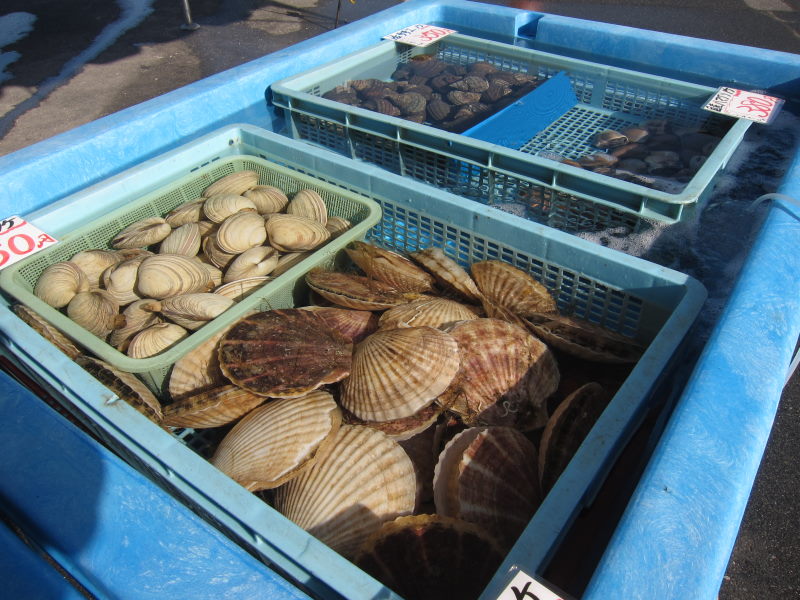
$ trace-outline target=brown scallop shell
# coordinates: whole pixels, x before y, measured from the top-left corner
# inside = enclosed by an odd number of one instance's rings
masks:
[[[406,304],[399,305],[384,312],[380,318],[379,325],[380,329],[390,329],[400,326],[405,327],[428,326],[436,328],[459,321],[475,319],[479,316],[473,309],[459,302],[445,298],[436,297],[422,298]]]
[[[433,402],[408,417],[377,422],[367,421],[360,419],[345,409],[343,413],[344,422],[348,424],[359,425],[373,428],[398,441],[405,441],[430,427],[438,418],[445,408]]]
[[[336,382],[349,375],[351,364],[352,344],[337,332],[330,328],[313,312],[297,309],[281,309],[257,313],[242,319],[223,336],[219,346],[219,357],[221,370],[232,382],[262,396],[285,398],[302,396],[323,385]]]
[[[478,427],[468,429],[454,437],[441,452],[434,474],[433,491],[437,514],[461,519],[477,524],[494,535],[507,551],[532,517],[542,499],[539,487],[536,447],[522,432],[510,427]]]
[[[382,421],[410,416],[429,404],[446,389],[458,370],[459,364],[458,345],[453,337],[439,330],[428,327],[412,327],[375,332],[357,345],[354,352],[351,375],[341,383],[340,404],[358,417],[367,421]]]
[[[307,306],[302,309],[314,312],[326,325],[335,330],[348,340],[354,344],[359,342],[378,329],[379,316],[374,312],[335,307]]]
[[[164,416],[163,425],[172,427],[191,428],[209,428],[223,426],[233,422],[264,402],[265,398],[251,393],[235,385],[224,385],[217,388],[186,397],[164,407]]]
[[[410,257],[425,268],[428,272],[432,274],[439,284],[446,292],[450,292],[471,302],[480,303],[482,295],[474,281],[466,271],[455,261],[446,255],[440,248],[432,247],[410,253]]]
[[[273,505],[278,511],[337,552],[351,559],[365,539],[380,528],[383,523],[413,511],[416,497],[416,481],[412,463],[401,447],[382,433],[369,428],[349,425],[341,425],[328,452],[316,461],[311,468],[275,490]]]
[[[396,290],[402,292],[425,292],[433,288],[434,278],[407,258],[395,252],[362,241],[353,241],[345,249],[348,256],[369,278],[376,279],[391,286]]]
[[[361,310],[381,310],[404,303],[412,299],[406,294],[400,293],[390,286],[379,281],[365,277],[352,274],[327,271],[320,269],[312,269],[305,277],[306,282],[312,290],[327,300],[339,306]]]
[[[505,262],[497,260],[488,260],[475,263],[471,266],[472,276],[481,292],[491,301],[504,307],[521,317],[545,313],[552,313],[557,311],[556,303],[548,289],[525,272]]]
[[[332,396],[328,392],[316,391],[299,398],[274,400],[252,410],[229,431],[220,443],[210,461],[215,466],[249,490],[254,491],[278,487],[306,470],[329,450],[341,424],[341,413]]]
[[[188,352],[175,362],[170,373],[168,388],[171,398],[176,401],[191,395],[222,386],[228,382],[220,369],[218,355],[218,344],[222,337],[234,325],[232,324]]]
[[[22,320],[46,339],[58,348],[62,352],[73,359],[81,354],[81,350],[56,328],[53,326],[37,313],[25,305],[21,304],[15,304],[12,311]]]

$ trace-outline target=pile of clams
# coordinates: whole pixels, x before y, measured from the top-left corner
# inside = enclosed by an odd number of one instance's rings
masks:
[[[57,262],[44,269],[34,286],[34,294],[49,305],[63,311],[74,321],[99,338],[133,358],[143,358],[159,354],[214,318],[350,226],[347,221],[338,217],[328,218],[326,204],[317,192],[311,189],[299,190],[290,198],[276,186],[260,185],[258,172],[245,170],[222,177],[207,187],[200,197],[179,206],[162,217],[145,218],[126,227],[110,240],[109,249],[92,249],[79,252],[66,261]]]
[[[373,79],[350,80],[323,94],[324,98],[419,123],[423,123],[449,131],[459,133],[478,123],[534,89],[543,81],[524,72],[503,70],[489,62],[479,61],[467,64],[448,63],[432,55],[420,54],[398,65],[388,81]]]
[[[169,399],[130,400],[163,428],[213,429],[219,442],[208,454],[211,463],[301,527],[406,598],[442,598],[456,590],[460,598],[477,598],[643,350],[630,339],[559,312],[550,290],[523,271],[497,259],[474,263],[468,272],[435,247],[404,256],[364,242],[352,242],[345,250],[358,270],[343,272],[312,270],[305,274],[311,301],[308,306],[250,313],[176,362],[169,377]],[[95,361],[84,366],[99,378],[112,376]]]

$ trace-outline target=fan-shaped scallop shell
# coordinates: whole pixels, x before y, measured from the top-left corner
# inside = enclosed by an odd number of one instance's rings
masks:
[[[90,287],[100,287],[102,275],[107,268],[116,264],[125,259],[117,252],[113,250],[99,249],[90,249],[88,250],[80,251],[70,258],[70,262],[78,266],[82,272],[86,275]]]
[[[203,204],[203,212],[207,219],[215,223],[221,223],[228,217],[241,211],[251,211],[256,212],[256,204],[251,200],[243,196],[230,194],[209,196]]]
[[[232,382],[257,394],[272,397],[294,397],[301,396],[323,385],[336,382],[349,375],[351,364],[352,344],[335,331],[325,325],[323,321],[312,312],[296,309],[280,309],[255,314],[240,320],[221,340],[219,348],[219,358],[222,371]]]
[[[380,527],[382,523],[412,512],[415,504],[416,484],[413,465],[401,447],[382,433],[365,427],[341,425],[328,452],[309,469],[276,490],[273,505],[282,514],[345,557],[352,557],[365,539]]]
[[[151,217],[136,222],[126,227],[115,236],[111,242],[111,246],[118,249],[133,248],[142,248],[160,242],[168,236],[172,230],[169,224],[162,217]]]
[[[115,300],[121,306],[126,306],[138,300],[142,297],[137,291],[138,271],[140,265],[147,255],[140,255],[118,263],[107,268],[102,275],[102,283],[105,290],[108,291]]]
[[[353,241],[345,249],[346,253],[355,264],[370,278],[376,279],[391,286],[399,292],[423,292],[428,291],[433,287],[434,279],[431,275],[416,265],[410,260],[396,253],[365,242]]]
[[[479,102],[481,97],[481,93],[456,90],[454,90],[447,93],[447,100],[451,102],[452,104],[457,106],[470,104]]]
[[[430,514],[401,517],[388,523],[366,541],[355,561],[356,565],[391,589],[401,597],[410,600],[436,600],[446,598],[478,598],[501,564],[505,553],[498,547],[494,539],[478,526],[456,519]]]
[[[154,301],[144,307],[159,313],[166,318],[187,329],[194,330],[201,327],[224,312],[235,303],[232,299],[219,294],[209,293],[187,293],[168,297],[158,301]]]
[[[280,251],[288,252],[312,250],[320,246],[330,238],[330,234],[323,224],[318,221],[297,215],[277,214],[269,218],[266,224],[269,244]]]
[[[472,302],[480,302],[482,295],[474,281],[470,276],[456,261],[445,255],[441,248],[431,247],[410,253],[410,257],[421,265],[432,274],[439,284],[448,292],[453,293]]]
[[[472,425],[512,425],[528,428],[544,427],[547,417],[545,401],[558,388],[559,372],[554,358],[547,346],[521,327],[496,319],[483,318],[458,323],[449,328],[449,332],[458,343],[462,367],[451,385],[439,400],[462,417],[465,423]]]
[[[55,327],[48,322],[40,315],[25,305],[16,303],[13,307],[13,312],[22,320],[46,339],[58,348],[62,352],[73,359],[81,354],[80,349]]]
[[[131,339],[127,351],[127,355],[135,359],[144,358],[156,355],[188,336],[188,331],[179,325],[171,323],[158,323],[147,328],[141,331]]]
[[[236,386],[228,384],[189,396],[165,406],[163,411],[164,417],[162,422],[163,426],[186,428],[210,428],[223,426],[235,421],[263,403],[265,399]]]
[[[381,315],[379,324],[381,329],[388,329],[400,326],[404,327],[427,326],[438,328],[445,325],[464,320],[478,319],[478,314],[471,308],[457,301],[438,297],[429,298],[421,298],[406,304],[399,305],[388,310]]]
[[[205,292],[213,288],[213,284],[208,270],[200,263],[188,257],[174,254],[161,254],[147,257],[142,261],[138,269],[137,290],[141,297],[160,299],[184,293]]]
[[[410,91],[399,95],[392,100],[399,109],[402,115],[406,115],[425,112],[427,102],[425,96],[416,92]]]
[[[215,289],[213,293],[222,295],[232,299],[237,302],[248,296],[260,288],[273,279],[272,277],[262,276],[257,276],[253,277],[248,277],[231,281],[220,286]]]
[[[129,304],[122,313],[124,323],[118,328],[112,331],[108,339],[109,344],[122,352],[126,351],[130,339],[138,332],[150,326],[162,322],[158,314],[146,309],[152,301],[151,299],[140,299]]]
[[[90,282],[86,275],[77,264],[67,261],[62,261],[50,265],[44,269],[38,278],[33,290],[35,296],[54,308],[61,308],[67,305],[77,293],[90,290]]]
[[[225,272],[223,281],[226,283],[245,278],[265,276],[271,272],[277,267],[279,259],[278,252],[273,248],[269,246],[258,246],[245,251],[232,261],[228,266]]]
[[[333,307],[307,306],[302,309],[314,312],[328,326],[338,332],[344,337],[353,343],[357,343],[378,329],[378,316],[375,312]]]
[[[418,55],[417,57],[413,57],[408,64],[414,74],[427,78],[433,77],[444,71],[448,64],[436,58],[431,57],[428,55]]]
[[[109,293],[104,290],[96,289],[77,293],[67,305],[67,314],[73,321],[104,341],[112,330],[119,326],[122,322],[122,318],[119,313],[119,305]]]
[[[461,519],[474,523],[491,532],[506,549],[510,547],[530,520],[541,501],[538,475],[536,446],[522,433],[511,427],[478,427],[468,429],[454,437],[441,452],[434,474],[433,491],[437,514]]]
[[[448,118],[452,109],[452,105],[440,99],[433,99],[426,105],[427,115],[434,121],[442,121]]]
[[[285,208],[288,203],[288,198],[284,192],[276,187],[268,185],[258,185],[243,193],[243,195],[254,203],[259,214],[265,214],[281,212]]]
[[[253,410],[234,426],[221,442],[211,460],[214,465],[250,491],[274,488],[299,475],[329,450],[341,423],[341,413],[332,396],[328,392],[316,391],[298,398],[271,401]]]
[[[459,364],[458,346],[454,338],[448,334],[428,326],[377,331],[357,345],[354,352],[351,375],[342,382],[340,401],[343,407],[365,421],[380,421],[408,417],[428,405],[447,388],[458,370]]]
[[[224,252],[235,254],[239,254],[250,248],[259,246],[265,242],[267,235],[264,218],[256,212],[246,211],[231,215],[222,222],[216,233],[216,242],[219,248]]]
[[[445,409],[435,402],[419,410],[411,416],[383,421],[368,421],[360,419],[345,409],[343,417],[345,423],[369,427],[380,431],[398,442],[405,441],[432,426]]]
[[[83,355],[75,357],[75,362],[95,378],[138,411],[156,423],[160,423],[162,416],[162,408],[160,403],[150,390],[134,375],[120,370],[104,361]]]
[[[339,306],[361,310],[381,310],[404,303],[412,299],[408,294],[400,293],[390,286],[379,281],[353,274],[325,271],[321,269],[312,269],[306,276],[306,282],[312,290],[327,300]]]
[[[481,292],[491,301],[504,307],[521,317],[545,313],[553,313],[558,310],[555,301],[547,288],[522,270],[502,261],[496,260],[488,260],[475,263],[471,266],[472,276]]]
[[[174,229],[161,243],[159,247],[159,253],[164,254],[179,254],[187,256],[195,256],[199,252],[201,244],[201,238],[199,225],[195,222],[188,222]]]
[[[173,209],[164,217],[166,222],[174,229],[179,227],[188,223],[195,223],[201,220],[203,216],[203,205],[206,198],[199,198],[180,205]]]
[[[204,189],[201,195],[206,198],[220,194],[229,194],[240,195],[259,184],[259,176],[257,172],[250,170],[243,170],[225,176],[219,179]]]

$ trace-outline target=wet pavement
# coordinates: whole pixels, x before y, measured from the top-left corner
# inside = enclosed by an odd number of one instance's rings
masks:
[[[193,20],[200,28],[187,30],[180,0],[121,0],[117,2],[62,0],[5,0],[0,15],[0,90],[0,156],[13,151],[321,33],[335,27],[337,12],[341,25],[398,3],[390,0],[282,0],[189,0]],[[720,595],[723,600],[739,600],[771,596],[800,598],[800,545],[800,521],[796,502],[800,470],[793,454],[800,431],[800,382],[796,377],[787,387]],[[685,3],[679,0],[629,2],[613,0],[562,3],[521,0],[514,2],[493,2],[538,11],[791,52],[800,53],[800,28],[796,0],[759,0]]]

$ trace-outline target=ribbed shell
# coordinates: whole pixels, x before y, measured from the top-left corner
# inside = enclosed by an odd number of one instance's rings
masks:
[[[411,258],[417,262],[433,275],[441,287],[448,291],[473,302],[480,303],[481,294],[471,277],[457,262],[445,255],[441,248],[431,247],[410,254]]]
[[[429,326],[436,328],[459,321],[475,319],[479,317],[474,310],[459,302],[439,297],[417,299],[409,303],[394,307],[384,312],[380,318],[379,325],[381,329],[388,329],[399,327]]]
[[[55,308],[61,308],[67,305],[78,292],[89,291],[90,283],[86,275],[77,264],[69,261],[61,261],[48,266],[41,273],[34,287],[34,295],[49,305]]]
[[[122,322],[119,312],[119,305],[109,293],[103,290],[97,289],[76,294],[67,306],[67,314],[73,321],[104,341],[114,328],[118,327]]]
[[[522,317],[536,314],[556,312],[557,308],[555,301],[547,288],[525,272],[505,262],[494,260],[475,262],[471,267],[472,276],[481,292],[492,301],[510,310],[515,314]]]
[[[506,550],[511,546],[532,517],[542,498],[539,488],[536,447],[519,431],[510,427],[480,427],[467,429],[452,439],[440,454],[434,473],[433,491],[437,514],[462,519],[476,524],[495,535]]]
[[[216,233],[216,241],[219,248],[225,252],[239,254],[251,248],[259,246],[265,242],[267,235],[264,218],[256,212],[246,211],[231,215],[222,222]]]
[[[213,286],[209,272],[202,264],[188,257],[175,254],[161,254],[148,257],[143,260],[138,269],[137,291],[143,297],[160,299],[179,294],[209,291]]]
[[[272,397],[299,397],[325,384],[337,382],[348,375],[351,365],[352,344],[338,333],[328,327],[314,313],[298,309],[282,309],[258,313],[242,319],[221,339],[219,350],[220,365],[223,372],[232,382],[257,394]]]
[[[369,428],[344,425],[339,428],[329,451],[307,471],[275,490],[274,507],[293,522],[345,557],[352,558],[363,542],[385,522],[413,511],[416,497],[416,482],[412,463],[401,447],[383,434]]]
[[[314,269],[306,274],[306,282],[312,290],[327,300],[339,306],[359,310],[381,310],[405,303],[411,299],[395,290],[390,286],[381,282],[353,274],[325,271],[321,269]]]
[[[514,425],[533,428],[544,426],[547,418],[545,400],[558,388],[559,374],[554,357],[545,344],[520,327],[497,319],[482,318],[455,324],[448,331],[458,343],[462,368],[440,401],[462,416],[465,423],[472,425]]]
[[[251,211],[256,212],[256,206],[253,201],[243,196],[230,194],[209,196],[203,204],[203,212],[207,219],[215,223],[221,223],[228,217],[240,211]]]
[[[13,307],[13,312],[22,320],[69,357],[73,359],[81,354],[81,350],[74,345],[69,339],[37,313],[25,305],[16,303]]]
[[[173,400],[178,400],[186,396],[222,386],[227,380],[220,369],[218,355],[218,344],[222,337],[231,327],[227,327],[191,350],[175,362],[170,373],[168,386],[169,394]]]
[[[270,273],[277,267],[279,259],[278,252],[273,248],[269,246],[259,246],[245,250],[228,265],[222,280],[226,283],[246,278],[264,276]]]
[[[233,385],[224,385],[214,389],[198,393],[175,402],[164,407],[164,418],[162,424],[166,426],[192,428],[209,428],[223,426],[233,422],[263,403],[265,399]]]
[[[122,313],[124,323],[118,328],[112,331],[108,339],[109,344],[122,352],[126,351],[130,339],[140,331],[150,326],[162,322],[158,314],[144,308],[149,305],[152,301],[151,299],[140,299],[129,304]]]
[[[159,323],[143,330],[134,336],[130,341],[127,351],[128,356],[135,358],[145,358],[156,355],[189,335],[188,331],[179,325],[170,323]]]
[[[197,329],[218,316],[234,304],[232,299],[218,294],[210,293],[188,293],[169,297],[157,302],[153,302],[149,305],[152,310],[159,312],[166,318],[187,329],[193,330]]]
[[[378,329],[378,316],[375,312],[333,307],[308,306],[302,308],[313,312],[328,326],[353,343],[357,343]]]
[[[266,228],[269,244],[278,250],[285,252],[312,250],[320,246],[330,238],[330,234],[323,224],[318,221],[297,215],[277,214],[270,217],[266,223]]]
[[[434,279],[431,275],[416,265],[410,260],[396,253],[365,242],[353,241],[345,249],[346,253],[355,264],[370,278],[376,279],[391,286],[399,292],[423,292],[428,291],[433,287]]]
[[[199,222],[203,215],[203,210],[204,198],[200,198],[180,205],[168,213],[165,217],[165,221],[174,229],[188,223]]]
[[[172,229],[168,223],[162,217],[150,217],[134,223],[123,229],[111,242],[111,246],[118,249],[141,248],[161,242],[164,239],[171,233]]]
[[[458,346],[454,338],[446,333],[427,326],[379,331],[372,334],[356,346],[353,357],[352,373],[342,382],[340,402],[348,410],[365,421],[381,421],[409,417],[428,405],[448,387],[459,368]]]
[[[159,254],[179,254],[191,257],[197,255],[200,249],[201,242],[200,229],[197,222],[190,222],[179,226],[172,231],[161,243],[159,249]]]
[[[303,397],[291,399],[273,400],[253,410],[238,423],[222,440],[211,460],[212,464],[251,491],[274,488],[299,475],[329,450],[341,423],[341,413],[332,396],[328,392],[316,391]]]
[[[245,192],[243,195],[254,203],[259,214],[263,214],[276,213],[282,211],[288,203],[288,199],[285,193],[277,187],[266,185],[258,185]]]
[[[133,374],[122,371],[103,361],[82,355],[75,358],[75,362],[95,378],[138,411],[156,423],[160,423],[162,416],[162,408],[160,403],[150,390]]]
[[[225,176],[219,179],[204,189],[201,195],[207,198],[219,194],[233,194],[240,195],[252,188],[258,185],[259,176],[257,172],[250,170],[243,170]]]
[[[304,217],[314,220],[326,226],[328,218],[327,207],[323,199],[316,191],[309,189],[298,190],[286,208],[286,213]]]

